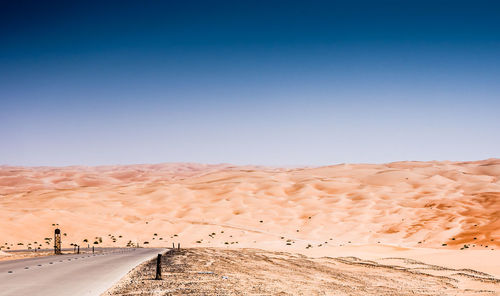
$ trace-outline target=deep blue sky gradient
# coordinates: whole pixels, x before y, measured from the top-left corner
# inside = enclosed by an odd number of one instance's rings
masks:
[[[500,5],[497,1],[96,1],[0,1],[0,164],[27,165],[115,164],[136,163],[185,162],[285,165],[319,165],[346,162],[382,162],[400,160],[467,160],[500,157]]]

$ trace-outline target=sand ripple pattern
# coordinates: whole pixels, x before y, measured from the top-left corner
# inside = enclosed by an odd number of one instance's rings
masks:
[[[392,258],[383,263],[372,261],[365,261],[354,257],[344,258],[321,258],[315,259],[283,252],[270,252],[253,249],[227,250],[218,249],[196,248],[171,253],[163,257],[162,281],[151,280],[155,274],[155,260],[140,265],[104,295],[126,296],[131,295],[303,295],[426,295],[496,295],[500,288],[500,281],[488,275],[467,270],[455,270],[404,259]]]
[[[314,245],[331,239],[336,244],[394,244],[415,247],[428,247],[459,248],[466,244],[473,248],[491,249],[500,246],[500,159],[469,162],[400,162],[385,164],[349,164],[312,168],[278,168],[222,165],[172,164],[89,167],[0,167],[0,243],[16,244],[34,240],[39,241],[51,234],[50,226],[56,222],[68,233],[65,242],[81,242],[84,238],[103,237],[102,245],[123,246],[128,240],[147,242],[154,246],[164,243],[153,237],[154,232],[168,238],[174,236],[189,246],[197,241],[214,246],[236,241],[249,243],[275,240],[284,237],[305,241]],[[223,225],[244,225],[249,231],[228,228]],[[211,232],[219,233],[214,237],[206,237]],[[108,233],[114,235],[114,242],[108,238]]]

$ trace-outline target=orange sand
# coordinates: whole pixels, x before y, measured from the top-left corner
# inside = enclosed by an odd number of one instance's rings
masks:
[[[24,248],[35,241],[44,248],[52,245],[44,243],[44,238],[53,236],[53,224],[59,224],[63,233],[63,248],[74,242],[86,247],[85,238],[91,244],[101,236],[102,242],[97,246],[124,246],[130,241],[148,246],[169,246],[173,242],[179,242],[184,246],[245,247],[303,253],[312,256],[328,256],[333,257],[355,255],[363,258],[406,257],[457,268],[466,267],[500,275],[500,234],[500,158],[473,162],[400,162],[385,164],[345,164],[315,168],[295,168],[291,169],[245,166],[184,164],[172,164],[82,167],[22,167],[0,166],[0,245],[14,249]],[[470,247],[460,251],[465,244]]]

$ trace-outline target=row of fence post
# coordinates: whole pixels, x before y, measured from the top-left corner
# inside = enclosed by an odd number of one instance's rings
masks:
[[[172,250],[175,250],[175,244],[173,241],[172,246]],[[180,243],[178,243],[178,250],[180,250]]]
[[[162,254],[158,254],[157,256],[156,267],[156,273],[155,280],[160,280],[162,279],[161,270],[161,262]],[[172,243],[172,247],[171,252],[175,252],[176,248],[175,247],[175,243]],[[180,243],[178,243],[177,248],[178,251],[180,251]]]

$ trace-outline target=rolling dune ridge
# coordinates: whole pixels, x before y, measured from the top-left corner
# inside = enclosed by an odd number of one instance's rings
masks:
[[[455,267],[475,267],[474,260],[486,260],[497,255],[500,244],[500,158],[469,162],[399,162],[384,164],[343,164],[323,167],[285,168],[221,165],[178,164],[136,165],[88,167],[0,167],[0,245],[13,249],[42,244],[42,248],[52,246],[43,239],[52,236],[53,224],[59,224],[63,232],[63,246],[67,248],[71,242],[85,246],[84,239],[91,245],[96,241],[98,246],[125,246],[129,241],[145,246],[169,246],[173,242],[179,242],[184,246],[213,247],[244,247],[301,253],[312,256],[358,255],[364,258],[379,257],[398,250],[412,258],[423,259],[417,255],[422,253],[434,263],[440,263],[441,258],[453,258],[454,254],[475,254],[470,261],[450,262]],[[496,273],[498,269],[489,262],[484,262],[484,271]]]

